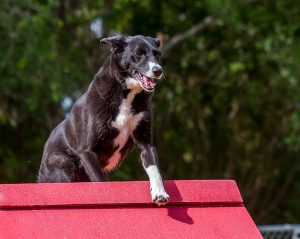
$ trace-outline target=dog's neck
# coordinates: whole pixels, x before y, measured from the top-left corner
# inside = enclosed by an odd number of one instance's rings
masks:
[[[127,89],[127,86],[124,80],[125,79],[129,77],[129,75],[127,71],[120,66],[117,62],[115,58],[116,57],[113,53],[112,56],[111,54],[108,60],[109,62],[109,71],[110,76],[120,83],[123,87],[125,89]]]

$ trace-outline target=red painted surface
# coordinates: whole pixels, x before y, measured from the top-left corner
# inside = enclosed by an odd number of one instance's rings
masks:
[[[212,180],[210,181],[164,181],[165,187],[171,198],[170,204],[163,207],[158,207],[151,202],[148,182],[124,182],[90,183],[48,184],[22,184],[0,185],[0,239],[5,239],[64,238],[76,239],[117,238],[169,238],[173,239],[192,238],[219,239],[261,239],[262,237],[244,206],[237,186],[234,181],[226,180]]]

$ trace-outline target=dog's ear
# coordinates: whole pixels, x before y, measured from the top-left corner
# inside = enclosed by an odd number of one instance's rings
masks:
[[[122,52],[127,44],[127,37],[126,37],[122,35],[118,35],[120,36],[115,36],[101,39],[100,42],[104,44],[109,44],[113,53]]]
[[[160,39],[156,38],[155,41],[156,46],[159,48],[161,44],[161,43]]]
[[[161,43],[160,39],[156,38],[149,37],[147,36],[146,38],[150,43],[154,45],[158,48],[160,47]]]

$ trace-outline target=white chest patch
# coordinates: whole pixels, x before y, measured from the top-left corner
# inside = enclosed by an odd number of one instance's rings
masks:
[[[142,90],[138,82],[134,79],[130,78],[126,80],[127,88],[132,89],[125,99],[123,99],[119,108],[118,114],[112,124],[113,127],[118,129],[119,133],[117,137],[114,140],[114,144],[117,148],[114,153],[108,161],[108,165],[106,165],[104,169],[109,171],[114,169],[118,165],[121,158],[121,154],[119,151],[123,148],[127,141],[129,136],[131,136],[133,132],[144,115],[143,111],[137,114],[133,114],[131,107],[132,102],[136,94],[141,92]]]

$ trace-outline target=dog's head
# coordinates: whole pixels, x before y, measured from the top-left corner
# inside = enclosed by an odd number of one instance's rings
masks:
[[[111,51],[115,60],[123,72],[126,72],[127,76],[135,79],[145,91],[152,92],[154,89],[156,84],[156,80],[161,79],[163,72],[162,68],[160,64],[160,57],[161,53],[159,49],[160,45],[160,41],[154,38],[142,36],[141,35],[129,37],[121,35],[102,39],[100,42],[111,46]]]

